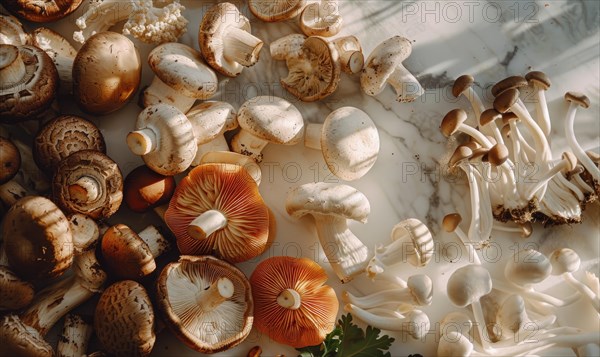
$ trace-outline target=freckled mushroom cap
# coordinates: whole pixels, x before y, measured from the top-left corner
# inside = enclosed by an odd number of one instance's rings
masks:
[[[360,78],[361,82],[361,86],[368,95],[374,96],[380,93],[385,88],[388,78],[405,59],[409,57],[412,51],[412,45],[409,39],[399,36],[394,36],[382,42],[371,52],[366,61]]]
[[[106,149],[105,142],[102,134],[95,124],[78,116],[68,115],[64,115],[56,118],[46,124],[35,137],[33,148],[33,157],[36,163],[43,172],[50,173],[54,172],[59,162],[71,154],[78,151],[85,150],[93,150],[105,153]]]
[[[235,129],[238,125],[236,112],[232,105],[226,102],[218,101],[207,101],[199,104],[191,108],[186,114],[192,125],[195,137],[196,137],[198,144],[203,144],[215,139],[218,135],[222,135],[226,131]]]
[[[519,98],[520,93],[518,89],[512,88],[511,89],[507,89],[497,95],[493,103],[494,109],[501,113],[505,113],[510,111],[511,107],[516,104]]]
[[[23,279],[41,281],[59,276],[71,266],[73,261],[73,238],[68,220],[58,207],[51,201],[41,196],[26,196],[15,203],[6,214],[3,221],[2,234],[4,238],[4,247],[10,265],[14,272]]]
[[[113,356],[147,356],[151,353],[156,337],[154,331],[154,322],[155,316],[151,301],[144,287],[135,281],[125,280],[110,285],[102,294],[96,307],[94,318],[94,330],[104,349]]]
[[[293,145],[297,143],[302,139],[304,124],[302,116],[298,109],[290,102],[282,98],[270,96],[259,96],[246,101],[240,108],[238,112],[238,121],[241,128],[262,139],[276,144]]]
[[[181,253],[194,255],[207,254],[215,255],[231,262],[241,262],[259,255],[265,250],[268,242],[270,221],[268,208],[260,195],[256,182],[242,166],[229,164],[203,164],[194,168],[178,185],[165,214],[165,221],[177,239],[177,244]],[[200,215],[208,210],[216,210],[226,217],[227,224],[224,228],[220,229],[200,240],[192,238],[188,232],[188,225]]]
[[[21,164],[21,158],[20,153],[18,149],[11,140],[7,139],[3,137],[0,137],[0,185],[5,183],[11,180],[17,173],[20,168]]]
[[[48,357],[54,356],[54,352],[52,346],[46,342],[44,338],[38,331],[27,326],[22,322],[18,316],[10,314],[2,317],[0,321],[0,341],[2,341],[2,353],[8,356],[25,356]]]
[[[29,35],[25,31],[20,21],[15,17],[10,15],[0,14],[0,44],[8,44],[17,46],[26,45],[29,40]]]
[[[157,206],[168,203],[174,192],[175,188],[175,180],[173,176],[164,176],[155,172],[146,166],[142,165],[133,170],[127,176],[124,185],[124,198],[127,205],[132,211],[139,213],[145,212]]]
[[[214,95],[218,86],[218,80],[216,75],[212,69],[205,63],[201,56],[200,52],[186,45],[179,43],[164,43],[154,48],[150,53],[148,57],[148,62],[150,67],[157,77],[166,84],[181,94],[190,98],[207,99]]]
[[[340,32],[343,23],[343,19],[339,12],[337,5],[330,2],[327,10],[323,12],[320,8],[323,6],[318,2],[312,2],[305,6],[299,16],[299,22],[301,31],[308,36],[322,36],[329,37],[334,36]]]
[[[453,135],[457,131],[459,126],[465,122],[467,118],[466,112],[462,109],[453,109],[446,114],[441,122],[440,129],[442,133],[445,137],[449,137]]]
[[[492,280],[488,270],[480,265],[471,264],[457,269],[450,277],[447,284],[447,294],[452,303],[459,307],[466,307],[483,296],[489,294],[492,289]]]
[[[34,286],[30,283],[22,280],[13,273],[8,267],[0,266],[0,311],[11,310],[17,310],[25,307],[31,303],[35,293]]]
[[[515,253],[511,259],[506,263],[504,274],[507,279],[512,282],[519,285],[533,284],[541,282],[551,275],[552,267],[551,263],[545,255],[533,249],[524,249]]]
[[[250,279],[255,306],[255,325],[257,329],[277,342],[292,346],[296,348],[320,344],[327,334],[334,328],[339,305],[335,292],[330,286],[323,284],[327,281],[327,276],[323,268],[311,259],[279,256],[266,259],[256,267]],[[288,289],[292,289],[299,295],[300,305],[297,309],[283,307],[278,302],[280,295]]]
[[[254,319],[254,306],[250,284],[245,275],[234,266],[211,256],[184,256],[179,257],[179,261],[168,264],[162,271],[157,281],[157,297],[158,307],[169,329],[184,343],[189,347],[202,353],[214,353],[226,350],[239,344],[249,335]],[[225,278],[232,283],[223,292],[227,297],[216,304],[212,304],[211,290]]]
[[[249,8],[253,15],[259,19],[266,22],[275,22],[290,19],[298,15],[298,14],[304,7],[306,3],[306,0],[287,0],[283,1],[263,0],[249,0],[248,2]]]
[[[42,1],[16,0],[5,0],[2,5],[8,10],[17,16],[23,19],[34,22],[52,22],[60,19],[68,15],[77,9],[83,1],[81,0],[46,0]]]

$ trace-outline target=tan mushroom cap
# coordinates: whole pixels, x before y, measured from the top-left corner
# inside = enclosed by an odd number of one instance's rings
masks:
[[[494,122],[503,118],[502,114],[493,108],[489,108],[482,112],[479,119],[480,126],[484,126],[492,122]]]
[[[473,150],[469,147],[466,145],[459,145],[455,150],[448,163],[449,167],[452,168],[459,164],[461,161],[472,158],[473,154]]]
[[[28,44],[29,40],[29,35],[25,31],[20,21],[15,17],[10,15],[0,14],[0,44],[6,44],[18,46],[24,45]]]
[[[505,113],[511,110],[511,107],[516,104],[519,99],[520,94],[519,90],[514,88],[510,88],[503,91],[497,95],[493,103],[494,109],[501,113]]]
[[[452,94],[454,97],[458,97],[467,89],[473,85],[474,81],[474,77],[470,75],[466,74],[462,75],[456,79],[453,85],[452,90]]]
[[[521,76],[510,76],[498,82],[491,88],[491,92],[494,97],[496,97],[505,91],[511,89],[516,89],[527,86],[528,84],[527,80]]]
[[[442,227],[445,231],[450,233],[455,231],[457,227],[458,227],[462,220],[462,216],[460,214],[456,213],[452,213],[445,216],[444,217],[442,223]]]
[[[564,96],[565,100],[571,103],[575,103],[584,108],[589,108],[590,104],[590,101],[588,97],[584,94],[580,92],[569,91]]]
[[[53,173],[60,161],[75,152],[83,150],[93,150],[106,153],[106,145],[102,134],[95,124],[83,118],[72,115],[62,115],[45,124],[35,137],[33,147],[33,157],[36,163],[44,173]]]
[[[258,96],[247,101],[240,107],[237,118],[239,125],[243,130],[247,130],[254,136],[272,143],[287,145],[294,145],[301,141],[303,133],[304,123],[301,113],[293,104],[283,98],[271,96]]]
[[[150,247],[141,239],[137,233],[127,226],[123,224],[118,224],[110,227],[104,234],[101,243],[101,247],[103,262],[113,275],[121,279],[128,279],[135,280],[148,275],[156,269],[156,264]]]
[[[157,281],[157,298],[158,306],[169,329],[187,346],[201,353],[214,353],[226,350],[240,344],[250,333],[254,318],[254,306],[250,284],[245,275],[234,266],[211,256],[183,256],[178,261],[168,264],[162,271]]]
[[[354,107],[341,107],[330,113],[325,120],[322,130],[321,147],[326,164],[332,173],[343,180],[350,181],[358,179],[365,175],[373,166],[376,162],[380,147],[379,135],[375,124],[365,112]]]
[[[26,196],[15,203],[5,215],[2,230],[6,254],[10,265],[15,273],[24,280],[41,281],[59,276],[71,266],[73,261],[73,238],[68,220],[58,207],[51,201],[41,196]]]
[[[48,111],[56,96],[58,85],[58,73],[52,61],[44,51],[34,46],[17,46],[0,44],[0,99],[0,123],[16,123],[27,120],[37,119]]]
[[[8,267],[0,266],[0,311],[11,310],[17,310],[25,307],[32,302],[35,292],[33,285],[30,283],[22,280],[13,273]]]
[[[175,188],[175,180],[173,176],[165,176],[157,173],[145,165],[142,165],[131,171],[127,176],[124,183],[124,200],[128,207],[133,211],[139,213],[145,212],[157,206],[168,203],[174,192]]]
[[[241,262],[257,256],[266,249],[269,237],[270,224],[269,211],[260,194],[256,182],[242,166],[229,164],[203,164],[194,168],[178,185],[165,214],[165,221],[176,237],[179,250],[183,254],[211,254],[222,258],[230,262]],[[226,218],[226,226],[215,231],[202,239],[195,239],[190,236],[188,226],[199,216],[208,211],[217,211]]]
[[[152,351],[156,337],[154,331],[154,323],[155,317],[151,300],[143,286],[134,281],[124,280],[109,286],[102,294],[95,309],[94,322],[94,329],[97,337],[105,350],[112,355],[119,356],[148,356]]]
[[[324,8],[322,2],[322,1],[310,3],[304,7],[299,17],[300,30],[307,36],[322,36],[329,37],[334,36],[340,32],[343,23],[343,19],[339,12],[337,4],[334,5],[331,0],[328,0]]]
[[[255,306],[255,325],[258,330],[277,342],[298,348],[308,346],[316,345],[322,342],[327,334],[334,328],[339,305],[334,289],[324,284],[327,280],[327,274],[321,266],[310,259],[280,256],[266,259],[256,267],[250,278]]]
[[[445,137],[449,137],[456,133],[460,125],[462,125],[467,119],[467,113],[462,109],[453,109],[446,114],[441,122],[440,129],[442,133]]]
[[[57,167],[52,184],[53,197],[59,206],[68,213],[80,213],[96,219],[107,218],[114,214],[120,206],[123,196],[123,181],[121,173],[116,163],[102,152],[89,150],[83,150],[74,153],[61,161]]]
[[[317,101],[332,94],[338,87],[341,71],[341,65],[339,59],[339,54],[334,44],[321,37],[315,36],[310,36],[303,42],[301,54],[296,57],[289,58],[286,63],[289,71],[287,77],[281,79],[281,83],[283,87],[300,100],[307,102]]]
[[[503,164],[509,157],[509,151],[505,144],[497,143],[488,150],[485,156],[488,162],[494,166],[499,166]]]
[[[23,356],[50,357],[54,357],[54,351],[51,345],[45,341],[43,337],[38,331],[27,326],[22,322],[18,316],[10,314],[2,317],[0,321],[0,341],[2,341],[2,353],[7,356]]]
[[[538,71],[532,71],[528,73],[527,73],[525,77],[526,80],[531,84],[544,90],[546,90],[550,88],[551,84],[551,82],[549,78],[544,72]]]
[[[19,151],[12,141],[4,137],[0,137],[0,185],[1,185],[11,180],[17,173],[20,168],[21,164],[21,156]]]
[[[186,97],[202,99],[207,99],[213,96],[217,90],[218,86],[218,80],[216,75],[212,69],[206,65],[199,52],[191,47],[180,43],[164,43],[154,48],[150,53],[148,57],[148,64],[157,77],[167,85]]]
[[[119,109],[125,105],[138,89],[141,78],[141,62],[139,53],[133,42],[123,35],[114,32],[106,31],[95,34],[88,39],[77,53],[74,61],[72,70],[74,99],[83,111],[96,115],[106,115]]]
[[[46,0],[42,2],[22,0],[5,0],[2,5],[8,10],[17,16],[23,19],[34,22],[52,22],[60,19],[68,15],[77,9],[83,1],[81,0]]]
[[[283,1],[263,0],[249,0],[248,3],[249,8],[253,15],[259,19],[266,22],[276,22],[290,19],[298,15],[304,7],[306,3],[306,0],[287,0]]]

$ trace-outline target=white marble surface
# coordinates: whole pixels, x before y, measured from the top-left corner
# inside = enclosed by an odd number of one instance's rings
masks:
[[[438,126],[444,114],[452,108],[459,107],[469,110],[466,100],[453,98],[449,89],[455,77],[467,73],[474,75],[479,93],[487,92],[492,84],[509,75],[524,74],[531,70],[542,70],[551,77],[553,85],[547,94],[553,123],[552,152],[556,158],[567,148],[561,124],[567,107],[562,98],[566,90],[579,90],[589,96],[593,106],[578,114],[575,132],[586,149],[599,147],[600,60],[599,3],[592,1],[496,1],[356,1],[342,0],[339,6],[345,22],[340,36],[354,34],[360,39],[366,56],[380,42],[394,35],[403,35],[414,41],[412,55],[404,64],[420,79],[426,93],[413,104],[399,104],[389,86],[377,98],[369,97],[360,91],[358,76],[342,75],[340,87],[334,95],[318,103],[300,103],[279,86],[279,78],[286,74],[285,63],[270,61],[267,44],[284,35],[300,31],[296,21],[266,24],[256,19],[248,12],[244,2],[237,2],[252,21],[253,33],[266,42],[259,63],[234,79],[221,78],[220,90],[214,99],[228,101],[237,107],[255,95],[278,95],[290,100],[300,109],[307,122],[322,122],[329,112],[341,106],[356,106],[367,112],[377,125],[382,143],[377,163],[366,176],[350,184],[363,192],[371,202],[371,213],[366,224],[350,223],[352,230],[370,247],[388,240],[391,228],[401,220],[411,217],[420,219],[429,226],[436,240],[436,256],[426,268],[417,269],[407,264],[398,265],[398,274],[404,278],[417,273],[427,273],[433,280],[436,287],[433,304],[422,309],[429,314],[433,330],[444,314],[458,309],[452,306],[445,295],[445,284],[452,271],[468,262],[464,252],[459,260],[455,248],[459,247],[457,238],[440,231],[440,221],[445,214],[457,211],[468,217],[468,187],[465,181],[446,176],[440,164],[449,147],[448,141],[439,133]],[[313,181],[339,182],[327,169],[319,152],[298,146],[288,147],[269,145],[264,152],[262,194],[276,216],[278,227],[277,240],[270,250],[254,260],[238,265],[249,275],[258,261],[273,255],[305,256],[315,259],[325,267],[338,294],[344,289],[354,292],[369,292],[375,286],[363,277],[343,286],[337,282],[319,246],[311,219],[297,221],[287,216],[284,206],[285,193],[294,186]],[[593,204],[584,214],[584,224],[544,229],[536,224],[534,236],[526,241],[514,236],[494,232],[493,240],[496,244],[486,251],[486,264],[495,275],[517,247],[534,246],[546,254],[556,247],[572,247],[582,256],[584,269],[598,270],[600,229],[598,204]],[[133,127],[139,108],[132,103],[116,114],[96,119],[107,140],[109,155],[119,163],[124,175],[143,162],[130,153],[125,144],[125,136]],[[411,353],[435,355],[437,340],[434,331],[419,342],[397,333],[389,333],[397,339],[391,350],[392,356],[405,356]],[[253,345],[262,345],[265,357],[277,354],[295,355],[295,350],[272,342],[254,330],[241,346],[219,354],[223,356],[244,356]],[[580,304],[570,310],[561,311],[561,324],[598,329],[598,321],[588,306]],[[188,8],[185,14],[190,21],[188,32],[180,41],[196,47],[198,24],[209,1],[182,1]],[[153,356],[195,355],[165,330],[158,337]],[[133,215],[124,208],[109,222],[126,223],[138,228],[156,220],[153,214]],[[53,26],[66,36],[73,31],[75,17],[71,16]],[[552,277],[543,288],[555,291],[557,295],[569,295],[567,289],[561,291],[559,277]],[[150,83],[152,75],[146,66],[143,73],[143,86]],[[61,104],[67,113],[78,110],[65,99]],[[550,355],[573,354],[569,349],[546,352]],[[140,44],[139,49],[144,58],[151,46]]]

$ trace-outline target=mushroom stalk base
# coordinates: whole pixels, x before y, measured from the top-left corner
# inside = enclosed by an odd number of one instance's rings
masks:
[[[70,197],[76,202],[82,203],[87,202],[92,202],[99,198],[100,192],[100,186],[98,182],[93,178],[88,176],[83,176],[74,183],[70,185],[68,189]]]
[[[126,141],[128,146],[132,153],[140,156],[145,155],[155,150],[157,141],[157,135],[152,129],[148,128],[141,129],[131,132],[127,136]]]
[[[156,76],[155,76],[150,86],[145,89],[142,96],[142,103],[144,107],[147,107],[155,104],[162,103],[171,105],[177,108],[184,113],[185,113],[192,107],[196,100],[196,98],[187,97],[170,87]]]
[[[298,292],[292,289],[286,289],[279,294],[277,298],[277,303],[282,307],[292,310],[296,310],[300,308],[301,304],[301,297]]]
[[[392,74],[388,77],[388,83],[395,89],[397,96],[397,101],[402,102],[411,102],[415,100],[424,93],[424,91],[417,79],[402,65],[400,64]]]
[[[305,147],[317,150],[322,150],[321,142],[321,138],[322,134],[323,124],[310,123],[306,127],[305,132],[304,143]]]
[[[188,227],[188,232],[191,237],[199,240],[204,239],[213,233],[227,226],[227,219],[220,211],[216,210],[209,210],[204,212],[199,216],[192,221]]]
[[[232,26],[224,37],[223,52],[225,58],[234,62],[236,62],[246,67],[249,67],[255,64],[259,58],[259,53],[263,45],[263,41],[246,31]]]

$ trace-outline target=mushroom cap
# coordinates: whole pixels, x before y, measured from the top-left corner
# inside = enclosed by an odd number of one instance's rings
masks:
[[[156,269],[155,261],[150,248],[132,229],[123,224],[118,224],[110,227],[104,234],[101,243],[101,247],[103,262],[110,271],[117,277],[121,279],[126,279],[135,280],[148,275]]]
[[[60,19],[68,15],[77,9],[83,1],[81,0],[45,0],[41,2],[37,1],[17,0],[5,0],[2,4],[6,9],[20,18],[34,22],[52,22]]]
[[[465,90],[473,85],[474,81],[474,77],[470,75],[466,74],[462,75],[456,79],[453,85],[452,90],[452,95],[455,97],[459,97]]]
[[[407,280],[407,285],[417,305],[422,306],[430,305],[432,301],[433,295],[433,284],[431,279],[427,275],[423,274],[411,275]]]
[[[158,306],[168,327],[181,341],[194,350],[204,353],[214,353],[232,348],[242,342],[250,333],[254,319],[253,313],[254,307],[250,283],[244,274],[234,266],[211,256],[188,256],[182,255],[177,262],[169,263],[162,271],[157,281],[157,298]],[[219,305],[210,311],[206,311],[197,303],[206,298],[205,291],[222,278],[228,278],[233,284],[233,294]]]
[[[472,264],[456,269],[447,282],[447,294],[452,303],[459,307],[465,307],[476,301],[478,301],[481,297],[490,293],[492,289],[492,280],[489,271],[483,266]]]
[[[501,120],[502,118],[502,114],[497,111],[493,108],[489,108],[482,112],[479,119],[480,126],[484,126],[488,124],[497,120]]]
[[[250,278],[255,306],[255,325],[258,330],[277,342],[297,348],[319,344],[335,326],[339,303],[334,290],[329,286],[324,284],[327,280],[327,274],[319,264],[307,258],[296,258],[284,256],[279,256],[266,259],[257,265]],[[301,302],[298,309],[283,308],[276,300],[285,289],[292,289],[299,294]]]
[[[407,259],[410,264],[416,267],[426,266],[433,256],[434,250],[434,243],[432,234],[426,225],[418,219],[410,218],[400,222],[393,227],[391,234],[392,241],[402,240],[411,245],[402,248],[408,254]],[[406,251],[410,249],[410,252]]]
[[[297,108],[291,103],[283,98],[272,96],[259,96],[246,101],[239,109],[237,119],[240,127],[257,137],[272,143],[287,145],[292,145],[296,144],[302,140],[304,126],[304,122],[301,114]]]
[[[441,132],[445,137],[449,137],[453,135],[458,130],[459,126],[465,122],[467,118],[467,114],[464,110],[459,108],[460,109],[454,109],[448,112],[444,117],[441,123],[440,128]]]
[[[545,255],[533,249],[524,249],[515,253],[512,258],[506,263],[504,274],[507,280],[518,285],[535,284],[544,280],[551,275],[552,267],[551,263]]]
[[[33,285],[30,283],[22,280],[13,273],[8,267],[0,266],[0,311],[11,310],[17,310],[25,307],[32,302],[35,292]]]
[[[184,114],[177,108],[167,104],[158,103],[154,105],[147,107],[139,114],[136,123],[136,130],[149,129],[155,133],[156,139],[155,147],[149,152],[143,155],[142,158],[146,165],[154,171],[162,175],[170,176],[175,175],[184,171],[190,166],[195,156],[197,148],[196,139],[193,134],[193,126]],[[137,144],[128,137],[128,145],[131,147]]]
[[[339,12],[338,6],[330,1],[326,11],[321,10],[321,2],[316,2],[310,3],[304,7],[299,17],[300,30],[307,36],[322,36],[329,37],[334,36],[340,32],[343,23],[343,19]]]
[[[506,330],[513,334],[517,333],[523,325],[527,322],[528,318],[525,308],[525,301],[519,294],[512,294],[506,298],[502,304],[496,315],[496,319],[503,331]]]
[[[520,93],[518,89],[513,88],[507,89],[502,92],[495,97],[493,104],[494,109],[501,113],[505,113],[511,110],[511,107],[516,104],[519,99]]]
[[[2,29],[0,32],[0,44],[6,44],[18,46],[26,45],[29,41],[29,35],[25,31],[20,21],[15,17],[10,15],[0,14],[0,28]]]
[[[442,228],[447,232],[454,232],[462,220],[462,218],[460,214],[456,213],[452,213],[445,216],[444,216],[442,224]]]
[[[27,196],[17,201],[9,210],[4,217],[2,232],[4,239],[4,247],[10,266],[19,277],[31,281],[41,281],[59,276],[71,266],[73,261],[73,241],[69,221],[61,211],[52,201],[40,196]]]
[[[154,48],[148,55],[148,64],[157,77],[167,85],[186,97],[202,99],[208,99],[214,95],[218,86],[218,80],[216,75],[212,69],[205,63],[201,56],[200,52],[184,44],[171,42],[162,44]]]
[[[74,99],[83,111],[96,115],[105,115],[117,110],[124,106],[137,90],[141,79],[141,62],[139,53],[132,41],[125,36],[115,32],[105,31],[96,34],[87,39],[75,57],[72,70]]]
[[[527,86],[528,84],[527,80],[521,76],[510,76],[498,82],[491,88],[491,92],[494,97],[496,97],[505,91],[511,89],[516,89]]]
[[[249,156],[229,151],[212,151],[207,153],[202,156],[200,164],[212,163],[216,163],[235,164],[244,167],[252,177],[258,185],[260,185],[262,174],[260,166]]]
[[[7,356],[23,356],[50,357],[54,357],[54,351],[51,345],[47,343],[42,335],[36,330],[24,324],[17,315],[10,314],[2,317],[0,323],[0,341],[2,341],[2,353]]]
[[[90,150],[82,150],[72,154],[61,161],[58,165],[53,178],[52,186],[53,196],[58,205],[64,210],[69,213],[79,213],[87,215],[95,219],[107,218],[114,214],[120,206],[123,196],[123,179],[118,166],[113,160],[101,152]],[[94,180],[99,189],[97,198],[89,202],[79,202],[70,195],[69,186],[75,184],[81,177],[88,177]]]
[[[409,57],[412,51],[412,45],[409,39],[399,36],[394,36],[380,43],[371,53],[367,59],[360,78],[362,89],[369,95],[374,96],[380,93],[385,87],[388,79],[397,68],[405,59]]]
[[[455,150],[448,163],[448,166],[451,168],[456,167],[461,161],[466,160],[467,160],[473,157],[473,150],[466,145],[459,145]]]
[[[288,0],[284,1],[262,0],[249,0],[248,3],[249,8],[253,15],[259,19],[266,22],[276,22],[290,19],[298,15],[298,14],[305,6],[307,0]]]
[[[72,115],[62,115],[45,124],[35,137],[33,147],[33,157],[36,163],[43,172],[50,173],[54,172],[60,161],[75,152],[83,150],[95,150],[106,154],[106,145],[102,134],[95,124],[83,118]]]
[[[95,333],[103,347],[110,355],[121,356],[147,356],[151,353],[156,337],[154,331],[154,312],[151,300],[143,286],[134,281],[125,280],[114,283],[104,290],[96,306],[94,317],[94,327]]]
[[[471,356],[473,352],[474,348],[473,344],[469,338],[459,332],[455,331],[451,331],[446,334],[442,336],[439,342],[437,350],[437,356],[441,357],[456,356]]]
[[[124,183],[124,200],[128,207],[133,211],[138,213],[142,213],[163,204],[167,204],[174,192],[175,188],[175,180],[173,176],[165,176],[157,173],[149,168],[145,165],[141,165],[130,172],[127,176]]]
[[[505,125],[509,124],[511,120],[513,120],[520,121],[520,120],[516,114],[512,112],[504,112],[506,113],[502,113],[502,120],[504,125]]]
[[[341,65],[339,59],[339,54],[334,44],[326,39],[318,36],[310,36],[302,44],[301,51],[299,55],[287,59],[286,63],[289,71],[287,76],[281,79],[281,83],[283,87],[300,100],[307,102],[317,101],[330,95],[337,89],[339,83],[341,71]]]
[[[0,136],[0,185],[1,185],[11,180],[18,172],[20,168],[21,164],[21,156],[19,150],[11,140]]]
[[[552,267],[552,275],[560,275],[564,273],[572,273],[578,270],[580,266],[581,260],[578,254],[573,250],[569,248],[560,248],[562,249],[557,249],[551,253],[549,260]]]
[[[347,185],[319,182],[315,183],[308,183],[297,187],[288,192],[285,205],[287,213],[295,218],[299,218],[307,214],[318,215],[332,215],[355,220],[365,223],[371,208],[369,202],[365,195],[353,187]]]
[[[499,166],[503,164],[509,157],[509,151],[507,146],[501,143],[497,143],[489,149],[485,155],[484,155],[488,162],[494,166]]]
[[[56,96],[58,85],[58,72],[50,57],[42,50],[36,47],[27,45],[18,47],[11,45],[0,44],[0,69],[10,65],[15,61],[23,61],[25,68],[25,74],[18,82],[3,84],[0,88],[0,123],[12,124],[27,120],[36,119],[49,109]]]
[[[72,92],[72,64],[78,52],[64,36],[49,28],[41,27],[34,30],[30,36],[31,40],[31,44],[45,51],[49,56],[51,58],[57,69],[61,84],[61,89],[68,93]]]
[[[368,115],[363,111],[354,107],[341,107],[330,113],[325,120],[322,130],[321,145],[324,159],[329,169],[334,175],[347,181],[359,179],[369,171],[376,162],[380,147],[378,131],[374,123]]]
[[[584,94],[580,92],[579,92],[570,91],[566,93],[564,97],[567,102],[578,104],[580,106],[584,108],[588,108],[590,105],[590,101],[588,97]]]
[[[233,106],[227,102],[217,101],[203,102],[191,108],[186,114],[187,118],[192,124],[194,135],[199,145],[209,142],[226,131],[232,130],[238,127],[237,115]]]
[[[186,177],[180,181],[165,213],[165,221],[177,239],[177,244],[181,253],[194,255],[207,254],[212,254],[234,263],[247,260],[259,255],[266,249],[269,236],[269,211],[260,194],[256,182],[242,166],[229,164],[203,164],[192,169]],[[209,235],[204,239],[198,240],[191,237],[188,232],[188,226],[198,216],[209,210],[217,210],[227,218],[227,226]]]
[[[443,335],[450,333],[450,331],[455,331],[465,335],[469,334],[473,326],[470,315],[469,316],[463,312],[456,311],[452,311],[443,317],[439,324],[440,334]]]
[[[538,71],[532,71],[528,73],[527,73],[525,77],[526,80],[532,85],[540,88],[544,90],[548,90],[551,85],[551,82],[549,78],[544,72]]]

